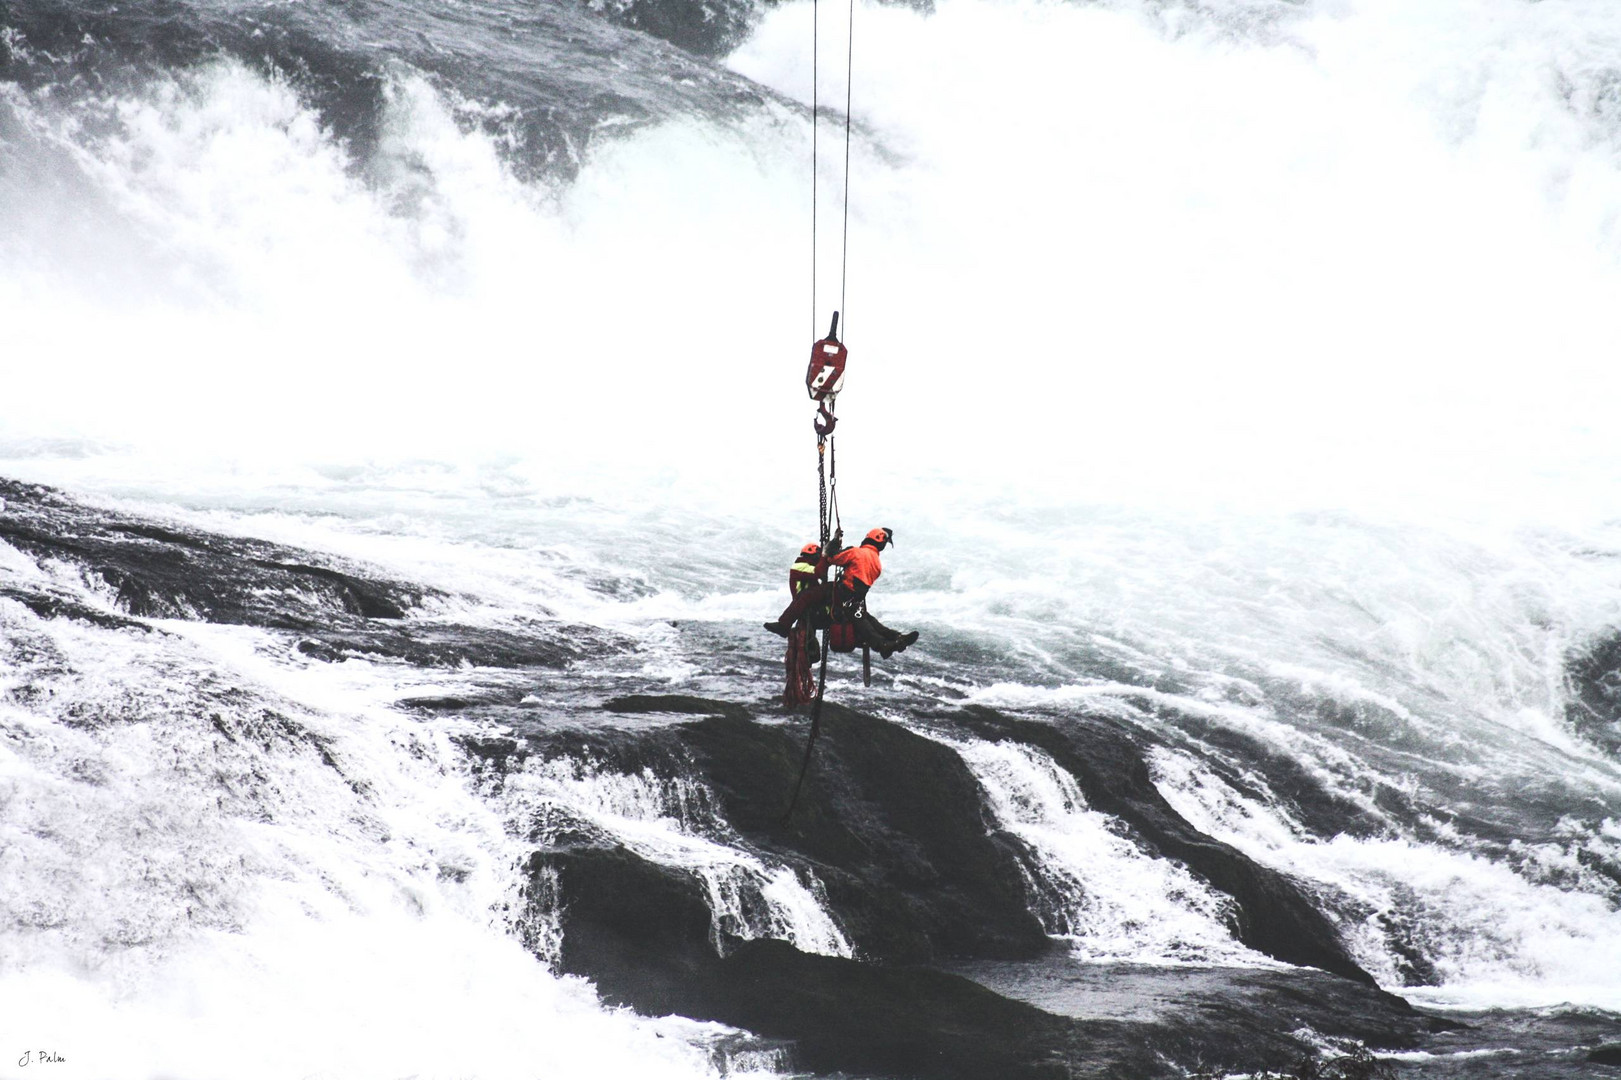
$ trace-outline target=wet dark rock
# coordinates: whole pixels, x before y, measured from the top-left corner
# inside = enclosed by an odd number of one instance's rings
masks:
[[[547,635],[541,630],[528,634],[451,624],[439,624],[415,621],[402,626],[328,630],[310,648],[301,643],[299,650],[318,659],[332,661],[365,656],[395,658],[420,667],[454,667],[465,664],[481,667],[512,668],[559,668],[588,653],[617,651],[623,645],[603,634],[578,628],[567,628],[562,635]]]
[[[1581,736],[1614,756],[1621,756],[1621,631],[1591,643],[1587,648],[1568,656],[1565,663],[1566,680],[1572,692],[1566,708],[1566,721]]]
[[[1171,1077],[1196,1064],[1219,1072],[1288,1068],[1316,1051],[1301,1030],[1389,1049],[1414,1048],[1431,1032],[1461,1026],[1416,1012],[1398,998],[1324,972],[1098,967],[1052,953],[1032,961],[971,962],[952,969],[809,955],[777,940],[744,941],[716,933],[701,882],[688,871],[651,863],[617,845],[589,845],[534,854],[529,865],[532,894],[551,897],[563,926],[560,970],[592,979],[605,1001],[652,1015],[672,1013],[729,1024],[792,1044],[795,1068],[823,1073],[940,1078]]]
[[[741,944],[718,964],[716,988],[724,992],[713,1017],[770,1036],[795,1040],[797,1064],[820,1073],[839,1071],[948,1080],[983,1080],[988,1077],[1052,1080],[1091,1076],[1175,1076],[1166,1063],[1154,1060],[1145,1048],[1134,1050],[1117,1033],[1124,1025],[1063,1019],[1000,996],[960,977],[924,967],[875,965],[799,952],[783,942],[766,939]],[[1108,1054],[1097,1052],[1105,1038],[1111,1043]]]
[[[755,0],[585,0],[585,6],[617,24],[638,30],[664,40],[696,54],[712,57],[723,56],[742,43],[758,20],[761,7]]]
[[[1223,781],[1242,794],[1276,804],[1320,838],[1342,834],[1360,837],[1381,836],[1387,824],[1358,804],[1321,784],[1298,760],[1283,753],[1260,738],[1234,728],[1197,722],[1195,728],[1202,743],[1228,752],[1235,761],[1244,762],[1244,769],[1230,767],[1217,755],[1208,755],[1202,763]],[[1267,791],[1262,792],[1250,781],[1247,769],[1265,778]],[[1312,707],[1327,707],[1318,702],[1312,702]],[[1383,792],[1375,798],[1389,798]]]
[[[559,910],[563,923],[561,970],[591,977],[605,1001],[618,1005],[631,1005],[651,1015],[678,1013],[689,1016],[688,985],[718,958],[711,936],[711,915],[701,884],[687,872],[655,864],[621,848],[537,853],[531,859],[531,875],[547,870],[557,873]]]
[[[991,829],[977,782],[955,751],[896,725],[830,704],[824,707],[810,771],[792,816],[784,823],[787,800],[802,766],[807,726],[765,726],[735,717],[712,717],[680,729],[681,740],[696,754],[705,781],[715,789],[728,823],[761,848],[811,867],[825,886],[828,902],[861,953],[895,962],[919,962],[946,956],[1018,957],[1039,955],[1051,945],[1028,903],[1021,866],[1026,854],[1016,841]]]
[[[751,715],[748,709],[735,703],[685,695],[628,695],[609,700],[601,706],[607,711],[628,714],[668,713],[699,715],[714,715],[734,718],[749,719]]]
[[[315,555],[259,541],[143,522],[125,514],[79,504],[50,489],[0,480],[6,511],[0,515],[0,539],[37,560],[65,563],[77,568],[89,582],[102,582],[121,611],[138,618],[176,618],[294,630],[320,629],[339,617],[402,619],[432,591],[400,582],[365,577],[347,568],[317,565]]]
[[[34,589],[11,586],[0,586],[0,597],[17,601],[42,618],[67,618],[108,628],[151,630],[147,624],[93,607],[68,597],[42,589]]]
[[[725,52],[752,19],[746,0],[608,0],[606,4],[470,2],[430,5],[394,0],[349,4],[291,4],[278,0],[118,0],[75,0],[61,3],[0,4],[0,28],[10,29],[22,47],[12,51],[0,42],[0,77],[67,102],[86,86],[144,94],[148,81],[228,58],[293,86],[349,151],[348,156],[407,210],[436,197],[431,169],[384,138],[400,75],[418,74],[446,95],[462,126],[484,130],[521,176],[573,178],[594,141],[675,117],[731,118],[775,98],[773,93],[705,58]]]
[[[1413,1049],[1434,1032],[1458,1030],[1462,1025],[1410,1009],[1404,1001],[1347,979],[1311,969],[1181,968],[1121,964],[1093,965],[1057,954],[1031,962],[975,962],[951,968],[998,992],[1058,1015],[1118,1019],[1140,1031],[1140,1039],[1182,1064],[1201,1062],[1204,1074],[1289,1068],[1305,1054],[1316,1056],[1316,1049],[1300,1034],[1303,1029],[1336,1041],[1361,1043],[1389,1050]]]
[[[0,537],[48,572],[7,576],[0,595],[46,617],[156,632],[149,618],[197,619],[262,627],[305,655],[332,663],[363,656],[424,668],[466,664],[490,669],[472,687],[399,702],[419,716],[453,714],[474,788],[513,816],[510,834],[531,846],[515,933],[533,950],[551,947],[544,916],[562,921],[560,968],[592,979],[605,1000],[645,1012],[719,1021],[792,1045],[793,1067],[823,1073],[950,1080],[1099,1077],[1145,1080],[1215,1064],[1236,1072],[1289,1066],[1310,1048],[1302,1029],[1385,1047],[1413,1047],[1441,1023],[1372,986],[1302,886],[1193,829],[1154,789],[1139,732],[1107,719],[1079,715],[1046,724],[972,707],[918,717],[957,736],[1019,741],[1044,750],[1075,777],[1092,806],[1121,820],[1144,848],[1180,862],[1235,900],[1237,935],[1250,947],[1312,970],[1200,976],[1159,971],[1161,1009],[1148,991],[1115,1015],[1088,1009],[1119,986],[1077,990],[1078,980],[1121,980],[1120,971],[1076,966],[1044,931],[1042,866],[1021,841],[997,829],[975,777],[952,747],[897,724],[827,703],[799,804],[784,815],[806,752],[807,720],[760,720],[749,704],[681,694],[620,694],[600,705],[589,691],[555,707],[528,709],[538,671],[629,647],[611,634],[535,620],[478,628],[424,615],[442,595],[364,567],[300,550],[81,505],[50,490],[0,480]],[[779,940],[741,940],[719,929],[697,871],[639,857],[585,810],[528,801],[499,802],[513,773],[567,757],[585,774],[618,771],[649,783],[686,830],[742,847],[818,886],[858,959],[808,955]],[[308,755],[365,795],[366,779],[345,773],[340,744],[271,709],[249,707],[226,686],[193,714],[216,746]],[[1279,765],[1266,771],[1296,807],[1329,822],[1337,811]],[[696,650],[720,664],[770,666],[749,644],[716,634]],[[1612,1036],[1609,1030],[1560,1044],[1586,1046]],[[451,860],[438,873],[457,881],[467,868]],[[603,695],[636,685],[613,675]],[[1081,993],[1083,1006],[1066,1012],[1063,996]],[[764,926],[746,909],[737,923]]]
[[[595,760],[620,771],[670,776],[691,772],[715,795],[717,816],[758,850],[815,874],[841,927],[863,957],[899,963],[921,963],[956,957],[1033,958],[1052,948],[1037,912],[1042,908],[1041,869],[1019,840],[992,827],[977,781],[953,749],[902,727],[831,704],[825,706],[810,771],[792,816],[783,816],[803,760],[807,725],[754,723],[740,706],[697,698],[648,696],[609,703],[615,709],[712,714],[701,720],[645,732],[539,732],[503,750],[502,761],[486,755],[486,773],[519,766],[527,754]],[[1287,962],[1315,967],[1372,986],[1372,979],[1350,959],[1329,921],[1293,881],[1195,830],[1159,796],[1129,735],[1101,721],[1078,720],[1061,728],[970,709],[952,720],[990,739],[1014,738],[1039,746],[1075,776],[1092,805],[1127,822],[1146,845],[1188,866],[1235,901],[1238,935],[1248,946]]]
[[[1164,856],[1181,862],[1236,902],[1239,913],[1236,934],[1245,945],[1285,962],[1322,969],[1371,986],[1375,981],[1350,958],[1331,922],[1313,904],[1303,890],[1284,875],[1259,864],[1237,850],[1197,831],[1171,807],[1155,788],[1133,732],[1106,718],[1074,717],[1058,725],[1012,718],[981,707],[971,707],[951,716],[951,722],[989,740],[1013,739],[1042,749],[1075,778],[1092,807],[1127,822],[1138,837]]]
[[[468,756],[468,763],[477,790],[486,795],[497,795],[505,789],[505,778],[509,773],[521,770],[529,755],[526,744],[522,740],[506,737],[462,734],[452,738]]]
[[[465,696],[425,696],[401,699],[395,703],[397,707],[425,713],[457,713],[503,703],[498,700],[485,697]]]
[[[766,9],[775,5],[780,0],[579,0],[583,8],[617,25],[635,29],[701,56],[720,59],[745,41]],[[892,3],[928,13],[934,10],[934,0],[887,0]]]
[[[1118,1025],[1092,1025],[1055,1016],[999,995],[959,976],[927,968],[886,966],[802,953],[779,940],[716,940],[701,885],[695,879],[619,849],[537,854],[530,863],[531,874],[554,873],[563,926],[561,970],[592,978],[605,1000],[652,1015],[672,1013],[739,1026],[761,1035],[792,1041],[795,1067],[816,1071],[965,1080],[993,1077],[1053,1079],[1099,1074],[1085,1069],[1090,1026],[1106,1032]],[[1167,1074],[1139,1052],[1136,1076]]]
[[[954,750],[893,724],[832,705],[826,706],[810,772],[792,818],[783,819],[804,756],[805,724],[759,724],[741,706],[698,698],[650,696],[609,703],[616,708],[715,714],[697,721],[633,730],[590,728],[547,729],[512,738],[463,736],[480,789],[495,793],[534,756],[547,761],[564,757],[606,770],[668,778],[692,775],[702,787],[685,793],[682,812],[701,816],[688,827],[703,828],[718,820],[763,854],[814,875],[823,887],[830,911],[862,957],[911,964],[951,957],[1033,957],[1053,947],[1027,896],[1028,854],[1017,840],[992,830],[975,779]]]
[[[1420,945],[1426,930],[1405,910],[1377,912],[1373,917],[1384,933],[1385,941],[1391,950],[1403,987],[1441,985],[1441,974]]]
[[[418,615],[425,600],[445,598],[442,593],[305,551],[271,543],[156,522],[76,502],[51,489],[0,479],[0,539],[46,567],[70,567],[88,587],[108,596],[116,612],[98,609],[64,594],[63,590],[25,584],[3,586],[4,593],[45,618],[68,617],[115,627],[145,626],[144,619],[181,619],[250,626],[296,634],[298,652],[329,663],[355,657],[395,659],[420,667],[562,668],[582,656],[618,652],[628,647],[624,641],[599,629],[529,621],[509,629],[463,625]]]

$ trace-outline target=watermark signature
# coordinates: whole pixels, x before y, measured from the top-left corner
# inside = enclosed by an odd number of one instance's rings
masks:
[[[36,1051],[24,1051],[18,1062],[18,1068],[26,1067],[35,1062],[43,1064],[50,1064],[65,1063],[67,1059],[59,1053],[47,1050],[40,1050]]]

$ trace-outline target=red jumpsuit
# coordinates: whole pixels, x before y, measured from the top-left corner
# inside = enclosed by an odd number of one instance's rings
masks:
[[[882,573],[880,554],[874,545],[864,544],[860,546],[843,550],[832,556],[824,558],[818,563],[817,574],[824,574],[828,566],[843,566],[845,571],[843,578],[835,583],[826,583],[803,589],[779,617],[778,623],[794,625],[814,606],[832,604],[836,611],[861,601]]]
[[[793,627],[789,634],[785,660],[786,678],[784,705],[790,709],[813,700],[817,691],[813,675],[814,634],[807,624]],[[826,569],[819,563],[810,561],[803,553],[789,571],[790,592],[797,598],[802,593],[816,591]]]

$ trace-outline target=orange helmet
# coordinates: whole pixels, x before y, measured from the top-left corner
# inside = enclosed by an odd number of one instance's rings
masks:
[[[801,556],[816,555],[820,555],[821,551],[821,544],[812,542],[803,546],[800,552]]]
[[[886,545],[893,543],[893,531],[885,527],[871,529],[866,535],[865,542],[871,542],[880,549]]]

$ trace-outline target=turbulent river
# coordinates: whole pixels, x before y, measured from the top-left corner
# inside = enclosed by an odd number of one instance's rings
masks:
[[[1621,10],[1578,0],[855,3],[516,0],[0,0],[0,1074],[82,1077],[1066,1076],[1252,1073],[1368,1044],[1401,1076],[1591,1076],[1591,1048],[1621,1040],[1621,506],[1613,299],[1621,285]],[[851,358],[837,435],[845,528],[893,527],[873,613],[922,640],[873,671],[833,658],[827,753],[800,824],[777,822],[807,725],[781,708],[782,642],[760,628],[784,603],[787,565],[816,530],[816,460],[803,357],[839,305]],[[811,236],[812,28],[820,31],[817,244]],[[851,76],[847,278],[842,276],[846,74]]]

